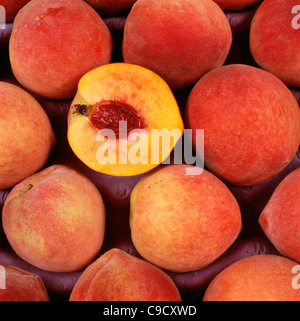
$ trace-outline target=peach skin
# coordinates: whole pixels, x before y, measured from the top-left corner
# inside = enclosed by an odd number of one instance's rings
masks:
[[[170,277],[164,272],[155,266],[141,259],[126,253],[119,249],[113,248],[105,253],[101,256],[89,266],[85,270],[76,283],[70,296],[70,301],[182,301],[178,289]]]
[[[18,81],[27,89],[43,97],[56,100],[71,98],[75,95],[79,79],[91,69],[110,62],[112,56],[113,40],[109,30],[97,12],[85,2],[81,0],[66,1],[62,0],[33,0],[22,8],[15,18],[9,45],[9,53],[12,70]]]
[[[8,240],[13,249],[21,258],[34,266],[44,270],[56,272],[69,272],[78,270],[90,264],[100,250],[103,242],[105,230],[105,209],[101,195],[92,182],[80,173],[64,165],[52,165],[19,183],[12,190],[5,201],[2,215],[3,229]]]
[[[238,203],[225,184],[212,174],[204,169],[200,175],[187,175],[186,170],[194,167],[190,165],[168,165],[149,173],[142,178],[133,189],[131,196],[130,221],[131,235],[134,246],[143,258],[165,270],[176,272],[184,272],[197,270],[206,266],[214,261],[232,245],[242,229],[241,215]]]

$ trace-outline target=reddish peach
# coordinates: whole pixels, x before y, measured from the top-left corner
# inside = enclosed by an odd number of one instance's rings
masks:
[[[33,0],[20,10],[15,19],[9,45],[10,60],[13,72],[18,81],[27,89],[46,98],[55,99],[71,98],[76,94],[77,84],[83,74],[96,67],[110,62],[112,53],[113,40],[108,28],[95,10],[82,0],[67,1],[63,0]]]
[[[5,201],[2,215],[3,229],[10,244],[14,250],[22,259],[39,268],[50,271],[65,272],[78,270],[88,265],[97,255],[102,245],[105,229],[105,210],[101,195],[93,183],[80,173],[64,165],[53,165],[26,179],[12,189]]]
[[[118,249],[111,249],[87,267],[76,283],[70,296],[70,301],[182,301],[178,289],[170,277],[164,272],[155,266],[141,259],[128,254]]]
[[[299,9],[296,9],[300,2],[296,0],[277,1],[279,0],[264,0],[260,6],[252,19],[250,31],[250,49],[253,57],[259,66],[280,78],[286,85],[294,87],[300,87],[300,59],[299,54],[300,48],[299,15]],[[292,11],[295,6],[296,10]]]
[[[211,0],[166,0],[162,1],[152,0],[138,0],[134,5],[127,18],[124,29],[123,48],[123,57],[125,62],[143,66],[152,70],[164,78],[173,90],[179,90],[195,84],[203,74],[223,64],[228,54],[232,41],[232,35],[229,23],[225,15],[218,5]]]
[[[15,1],[9,0],[0,0],[0,6],[3,6],[5,9],[6,17],[6,21],[8,22],[13,21],[16,15],[21,8],[31,0],[13,0]]]
[[[271,177],[287,166],[294,156],[299,146],[300,138],[300,111],[297,101],[289,89],[275,76],[259,68],[246,65],[233,64],[225,66],[210,72],[201,78],[189,95],[185,112],[186,126],[192,129],[194,136],[197,128],[204,129],[204,150],[206,166],[221,179],[235,185],[251,185],[259,183]],[[195,137],[193,143],[196,151]]]
[[[121,13],[130,9],[136,1],[137,0],[84,0],[88,3],[102,15],[113,15]]]
[[[0,301],[49,301],[48,294],[43,281],[40,276],[26,271],[9,264],[0,263],[0,277],[2,282],[0,282]]]
[[[215,277],[206,290],[203,300],[206,301],[300,301],[300,291],[293,287],[293,278],[296,284],[297,275],[293,273],[294,267],[296,267],[297,263],[285,257],[267,254],[262,254],[244,258],[232,264],[226,268]]]
[[[28,93],[18,86],[4,82],[0,82],[0,134],[1,138],[0,147],[0,189],[7,189],[12,187],[27,177],[33,174],[42,168],[48,159],[56,141],[55,135],[53,131],[48,117],[41,105]]]
[[[247,8],[257,3],[261,2],[261,0],[213,0],[224,10],[239,10]]]
[[[300,228],[299,224],[300,220],[300,167],[292,172],[278,185],[267,204],[263,210],[259,218],[259,222],[262,228],[275,247],[284,255],[300,263],[300,246],[299,242],[300,234]]]
[[[190,165],[168,165],[148,174],[139,181],[133,190],[131,196],[130,223],[132,241],[140,255],[148,261],[166,270],[177,272],[183,272],[196,270],[206,266],[215,260],[230,247],[237,237],[242,227],[240,210],[237,202],[225,184],[205,169],[202,173],[187,173],[194,167]]]

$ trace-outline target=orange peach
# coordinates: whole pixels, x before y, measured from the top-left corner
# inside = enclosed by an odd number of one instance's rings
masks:
[[[70,295],[70,301],[182,301],[178,289],[170,277],[164,272],[155,266],[141,259],[126,253],[119,249],[113,248],[101,256],[89,266],[85,270],[76,283]]]
[[[197,128],[205,129],[204,144],[205,163],[208,168],[221,179],[235,185],[247,186],[259,183],[273,176],[289,164],[298,149],[300,140],[300,111],[297,101],[289,89],[275,76],[259,68],[246,65],[235,64],[225,66],[210,72],[201,78],[189,95],[185,112],[186,126],[192,129],[194,135]],[[195,139],[193,139],[194,147],[196,151]]]
[[[16,267],[10,264],[0,263],[0,301],[49,301],[48,294],[43,281],[40,276],[37,275]]]
[[[215,277],[206,290],[203,300],[206,301],[300,301],[300,291],[293,287],[293,278],[296,282],[298,277],[293,273],[294,267],[296,267],[297,263],[287,258],[280,256],[268,254],[261,254],[247,257],[237,261],[226,268]]]
[[[143,173],[157,166],[170,155],[173,148],[183,133],[183,123],[178,105],[172,91],[162,78],[153,72],[141,66],[122,63],[112,63],[97,68],[84,75],[78,84],[78,91],[69,110],[68,123],[68,140],[71,147],[80,160],[95,171],[117,176],[129,176]]]
[[[300,192],[300,167],[292,172],[277,186],[270,199],[263,210],[259,218],[259,222],[266,235],[281,254],[300,263],[300,246],[299,242],[300,234],[300,228],[299,224],[300,218],[300,202],[299,198]]]
[[[261,2],[261,0],[213,0],[224,10],[239,10],[247,8],[257,3]]]
[[[251,23],[250,34],[250,50],[254,59],[259,66],[280,78],[286,85],[294,87],[300,87],[300,59],[299,55],[300,47],[300,34],[299,30],[300,24],[299,5],[299,1],[295,0],[277,1],[279,0],[265,0],[259,7],[254,16]]]
[[[88,3],[102,15],[115,15],[127,10],[131,9],[131,8],[136,1],[137,0],[84,0]]]
[[[12,189],[5,201],[2,215],[3,229],[10,244],[15,252],[24,260],[41,269],[49,271],[66,272],[78,270],[88,265],[97,255],[102,245],[105,231],[105,210],[101,195],[93,183],[80,173],[64,165],[53,165],[26,179]]]
[[[41,96],[52,99],[59,99],[70,98],[75,95],[79,79],[88,71],[96,67],[110,62],[112,54],[113,40],[108,28],[95,10],[82,0],[67,1],[63,0],[33,0],[20,10],[15,19],[9,45],[9,54],[13,72],[18,81],[27,89]]]
[[[0,0],[0,6],[3,6],[5,9],[6,17],[6,21],[8,22],[13,21],[16,15],[21,8],[31,0],[13,0],[15,1],[9,0]]]
[[[41,105],[28,93],[18,86],[4,82],[0,82],[0,134],[1,138],[0,147],[0,189],[7,189],[12,187],[28,176],[32,175],[43,167],[51,153],[56,141],[55,135],[48,117]]]
[[[148,261],[166,270],[177,272],[184,272],[196,270],[205,267],[215,260],[231,246],[239,234],[242,228],[241,213],[237,202],[225,184],[212,174],[205,170],[200,174],[191,174],[187,175],[187,171],[195,167],[190,165],[168,165],[144,176],[133,189],[131,196],[130,221],[131,235],[134,246],[142,257]]]
[[[173,90],[180,90],[195,84],[202,75],[224,63],[232,43],[232,35],[229,23],[224,13],[213,0],[166,0],[162,1],[152,0],[138,0],[133,6],[128,16],[125,24],[122,51],[125,62],[143,66],[152,70],[164,78]]]

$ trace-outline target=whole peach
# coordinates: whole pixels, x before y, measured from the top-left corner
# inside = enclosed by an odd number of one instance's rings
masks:
[[[127,18],[124,29],[123,46],[123,57],[125,62],[140,65],[152,70],[164,78],[173,90],[180,90],[195,84],[203,74],[223,64],[229,52],[232,41],[232,35],[229,23],[224,13],[213,0],[166,0],[162,1],[152,0],[138,0],[133,6]]]
[[[70,297],[70,301],[182,301],[178,289],[170,277],[164,272],[157,267],[141,259],[126,253],[119,249],[113,248],[105,253],[101,256],[89,266],[85,270],[76,283],[73,289]]]
[[[9,45],[10,60],[13,72],[18,81],[27,89],[41,96],[52,99],[63,99],[73,97],[76,93],[78,81],[85,73],[94,68],[110,62],[112,54],[113,40],[108,28],[95,10],[82,0],[67,1],[63,0],[33,0],[20,10],[15,19]]]
[[[130,223],[132,241],[137,250],[142,257],[152,263],[166,270],[177,272],[184,272],[196,270],[206,266],[215,260],[232,245],[242,228],[241,213],[237,202],[225,184],[205,169],[201,174],[187,173],[195,166],[187,165],[170,165],[161,168],[144,176],[133,189],[131,196]]]
[[[300,203],[299,199],[300,191],[300,168],[298,168],[285,177],[283,181],[277,186],[271,197],[262,212],[259,218],[259,222],[266,235],[281,254],[300,263],[300,246],[299,242],[300,232]]]
[[[22,259],[39,268],[47,271],[66,272],[78,270],[88,265],[97,255],[102,245],[105,231],[105,210],[102,198],[99,192],[92,182],[80,173],[64,165],[53,165],[27,178],[13,188],[5,201],[2,215],[3,229],[9,242],[13,249]]]
[[[41,105],[27,92],[18,86],[5,82],[0,82],[0,134],[1,138],[0,147],[0,189],[7,189],[12,187],[27,177],[33,174],[42,168],[48,159],[56,142],[55,135],[48,117]]]
[[[299,20],[299,1],[295,0],[288,0],[284,1],[278,0],[265,0],[259,7],[254,16],[251,23],[250,34],[250,50],[254,59],[259,66],[280,78],[286,85],[294,87],[300,87],[300,53],[300,34],[299,29],[300,25]]]
[[[293,287],[293,279],[295,284],[298,278],[293,271],[297,267],[297,263],[287,258],[280,256],[268,254],[261,254],[247,257],[235,262],[226,268],[214,278],[206,290],[203,300],[206,301],[300,301],[300,291]]]
[[[233,64],[216,69],[208,73],[199,80],[189,95],[185,113],[186,127],[193,130],[193,141],[194,149],[197,149],[195,138],[196,130],[200,128],[204,129],[204,144],[205,164],[213,173],[223,180],[235,185],[247,186],[257,184],[273,176],[289,164],[298,150],[300,139],[300,111],[297,101],[291,92],[280,79],[262,69],[247,65]]]
[[[49,301],[48,294],[43,281],[40,276],[26,271],[10,264],[0,263],[0,301]]]

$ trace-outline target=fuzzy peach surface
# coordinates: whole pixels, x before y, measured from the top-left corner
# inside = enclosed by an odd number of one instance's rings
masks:
[[[4,204],[2,215],[3,229],[10,244],[16,253],[26,261],[37,267],[48,271],[65,272],[78,270],[89,264],[97,255],[102,245],[105,231],[105,210],[102,198],[94,184],[81,174],[65,165],[53,165],[26,179],[14,187],[8,196]]]
[[[44,166],[51,153],[56,142],[56,138],[48,117],[41,105],[27,92],[18,86],[4,82],[0,82],[0,134],[1,138],[0,147],[0,189],[8,189],[39,170]]]
[[[300,169],[296,169],[287,176],[285,178],[276,188],[267,204],[263,210],[259,218],[259,223],[266,234],[273,244],[278,250],[283,255],[291,259],[300,263],[300,246],[299,242],[300,234],[300,204],[299,200],[300,190]]]
[[[300,294],[299,290],[293,288],[292,281],[295,276],[292,271],[293,267],[298,263],[284,257],[273,255],[262,254],[248,257],[235,262],[226,268],[215,277],[206,290],[203,300],[206,301],[300,301]]]
[[[298,28],[299,22],[299,17],[298,10],[292,12],[293,8],[300,4],[297,0],[288,0],[284,1],[278,0],[265,0],[259,7],[254,16],[251,23],[250,34],[250,50],[255,61],[264,69],[272,73],[281,79],[286,85],[293,87],[300,87],[300,35]]]
[[[9,264],[0,263],[1,275],[5,277],[5,284],[4,288],[0,287],[0,301],[49,301],[48,294],[43,281],[40,276],[26,271]]]
[[[189,95],[185,112],[186,128],[193,129],[193,146],[196,151],[195,131],[198,127],[204,129],[204,145],[205,163],[208,168],[221,179],[235,185],[249,186],[259,183],[273,176],[289,164],[298,149],[300,140],[300,111],[297,101],[289,89],[285,86],[283,82],[273,75],[259,68],[238,64],[233,64],[218,68],[208,73],[200,79]]]
[[[97,12],[85,2],[81,0],[66,1],[62,0],[33,0],[20,10],[15,19],[9,45],[10,60],[13,72],[18,81],[27,89],[41,96],[51,99],[65,99],[75,96],[79,79],[88,71],[96,67],[110,62],[112,54],[113,40],[109,30]]]
[[[196,83],[203,74],[223,64],[229,52],[232,41],[232,35],[229,23],[224,13],[216,3],[211,0],[166,0],[162,1],[152,0],[140,0],[135,3],[128,16],[125,24],[122,51],[125,62],[141,65],[152,70],[164,78],[173,90],[181,90]]]
[[[75,285],[70,296],[70,301],[182,301],[179,292],[172,280],[167,274],[155,266],[139,258],[137,258],[118,249],[111,249],[87,267]]]
[[[186,170],[194,167],[189,165],[169,165],[146,175],[138,182],[131,194],[130,222],[131,236],[134,244],[140,255],[150,262],[166,270],[178,272],[192,271],[205,267],[219,257],[236,239],[242,228],[240,209],[235,199],[225,184],[212,174],[205,170],[200,175],[187,175]]]

